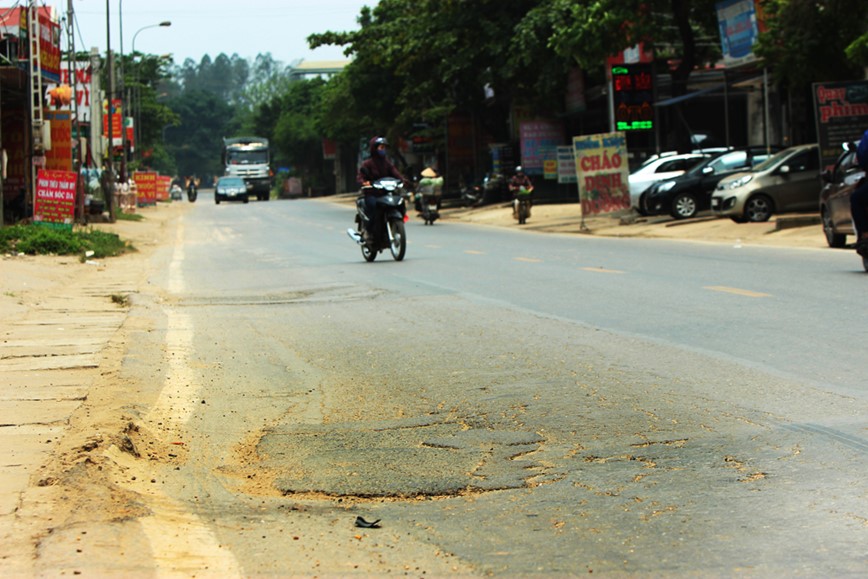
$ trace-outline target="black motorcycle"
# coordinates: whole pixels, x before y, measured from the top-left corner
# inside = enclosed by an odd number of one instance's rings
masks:
[[[191,182],[187,188],[187,197],[189,202],[196,202],[198,192],[196,184]]]
[[[356,201],[357,212],[355,218],[357,230],[349,228],[346,233],[361,246],[362,254],[366,261],[373,262],[379,252],[389,248],[394,259],[399,262],[404,258],[407,244],[405,230],[405,223],[407,219],[406,206],[402,181],[392,177],[378,179],[371,187],[364,188]],[[366,220],[364,194],[374,195],[376,199],[376,212]]]

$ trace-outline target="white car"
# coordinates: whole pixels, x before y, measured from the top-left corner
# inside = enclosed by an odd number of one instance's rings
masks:
[[[711,155],[703,153],[687,153],[685,154],[664,154],[660,156],[654,156],[645,161],[639,168],[629,175],[629,186],[631,201],[631,206],[641,214],[645,214],[642,195],[650,185],[680,175]]]

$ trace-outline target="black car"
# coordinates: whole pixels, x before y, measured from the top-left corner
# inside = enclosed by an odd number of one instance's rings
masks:
[[[663,215],[668,214],[677,219],[693,218],[699,211],[710,209],[711,196],[719,181],[729,175],[750,169],[778,151],[780,147],[757,147],[738,148],[719,153],[698,164],[682,175],[653,184],[644,194],[647,215]]]
[[[824,185],[820,193],[820,210],[824,234],[829,247],[840,248],[846,246],[846,236],[855,234],[851,215],[850,202],[850,196],[858,184],[865,176],[865,171],[859,167],[856,158],[856,142],[844,143],[843,151],[837,160],[833,169],[824,171],[822,175]]]

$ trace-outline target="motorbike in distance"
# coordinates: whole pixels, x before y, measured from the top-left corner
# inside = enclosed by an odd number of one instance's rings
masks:
[[[440,217],[439,210],[444,180],[443,177],[439,176],[432,169],[428,168],[421,173],[422,178],[416,182],[416,190],[419,197],[419,209],[425,225],[433,225],[436,220]]]
[[[533,191],[533,187],[528,188],[522,187],[516,191],[515,206],[515,211],[519,224],[525,224],[527,220],[530,216],[532,203],[531,199],[531,195]]]
[[[195,181],[191,179],[187,185],[187,197],[189,202],[195,202],[197,198],[198,192],[197,185]]]
[[[389,249],[395,261],[402,261],[405,255],[407,243],[405,229],[405,224],[408,219],[403,184],[401,180],[393,177],[385,177],[376,181],[369,187],[363,187],[356,201],[356,212],[355,221],[357,229],[348,228],[347,233],[351,239],[360,245],[362,254],[366,261],[373,262],[381,251]],[[374,196],[376,200],[376,210],[374,215],[365,216],[365,194]]]

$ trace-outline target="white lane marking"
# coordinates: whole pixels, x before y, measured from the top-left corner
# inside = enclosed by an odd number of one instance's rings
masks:
[[[218,574],[222,577],[242,577],[240,565],[232,553],[221,545],[213,530],[195,514],[188,512],[184,505],[157,491],[152,493],[151,515],[138,520],[150,544],[156,567],[156,577],[186,578],[200,574]],[[179,432],[193,414],[200,389],[198,382],[190,369],[190,359],[193,349],[194,327],[190,316],[172,308],[166,308],[167,323],[165,355],[168,363],[168,369],[163,387],[156,402],[144,419],[153,424],[159,424]],[[168,290],[174,294],[184,293],[183,262],[185,258],[183,219],[177,227],[176,239],[168,276]]]
[[[521,257],[517,257],[513,259],[516,261],[530,263],[542,263],[543,261],[542,259],[534,258]]]

